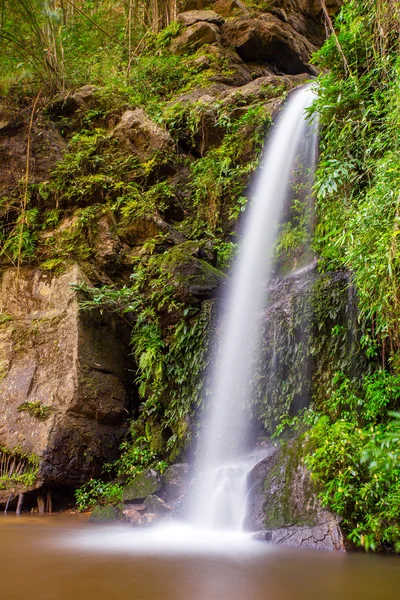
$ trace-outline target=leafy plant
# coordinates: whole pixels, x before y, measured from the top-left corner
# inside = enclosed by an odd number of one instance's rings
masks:
[[[122,488],[120,484],[112,482],[105,482],[99,479],[92,479],[76,490],[75,495],[77,507],[80,511],[88,510],[99,504],[102,505],[115,505],[117,506],[122,504]]]

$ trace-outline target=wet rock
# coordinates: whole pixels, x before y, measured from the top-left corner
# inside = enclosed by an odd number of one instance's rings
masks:
[[[170,513],[171,509],[162,499],[154,495],[150,495],[145,499],[144,504],[145,508],[148,513],[155,514],[159,516],[164,516]]]
[[[161,489],[161,480],[159,475],[154,469],[147,469],[135,477],[132,482],[125,486],[123,490],[123,502],[129,502],[146,498],[146,497],[154,494]]]
[[[93,510],[89,518],[90,521],[95,522],[113,522],[118,521],[120,517],[120,513],[117,508],[107,505],[109,506],[96,506]]]
[[[205,44],[210,44],[221,41],[220,30],[218,26],[213,23],[201,22],[197,22],[190,26],[180,35],[175,39],[171,46],[171,51],[177,55],[195,51]]]
[[[188,485],[188,480],[187,482],[189,467],[187,463],[181,463],[170,466],[163,474],[164,484],[164,498],[167,503],[174,501],[186,494]]]
[[[115,322],[96,313],[83,313],[79,310],[77,294],[71,286],[85,279],[76,264],[58,275],[27,267],[19,270],[11,268],[3,271],[0,286],[0,305],[3,318],[0,328],[0,444],[11,450],[16,447],[28,454],[36,453],[41,459],[38,481],[77,484],[100,474],[103,463],[115,458],[120,441],[126,429],[125,419],[126,409],[129,404],[125,369],[128,365],[124,346]],[[40,419],[30,407],[38,407]]]
[[[163,129],[151,120],[143,109],[139,108],[132,111],[125,111],[122,116],[120,121],[113,131],[113,136],[120,140],[122,146],[136,154],[140,160],[144,162],[149,160],[158,153],[164,153],[173,150],[174,146],[174,142],[168,132]]]
[[[203,22],[212,23],[217,25],[221,25],[224,23],[224,19],[220,15],[213,11],[209,10],[193,10],[181,13],[177,16],[177,21],[181,24],[187,27],[199,22]]]
[[[143,525],[145,521],[143,511],[138,509],[138,505],[128,505],[130,504],[124,506],[123,513],[124,520],[130,522],[132,525],[139,526]],[[142,508],[144,509],[144,505]]]
[[[312,68],[307,64],[315,47],[304,37],[299,34],[287,24],[283,23],[280,19],[270,14],[265,14],[262,19],[255,19],[237,20],[226,22],[222,28],[222,37],[224,44],[233,46],[245,62],[264,61],[274,66],[281,71],[288,74],[307,73],[313,73]]]
[[[315,526],[290,526],[264,532],[265,541],[275,544],[291,547],[299,547],[317,550],[336,551],[346,552],[346,544],[337,519],[332,515],[327,513],[325,519],[321,518],[321,522]]]
[[[340,519],[322,507],[317,497],[317,492],[307,470],[301,462],[296,441],[289,445],[276,451],[255,466],[248,476],[249,491],[248,504],[248,512],[246,518],[246,528],[255,531],[256,538],[282,545],[304,547],[323,550],[345,551],[345,541],[340,529]]]

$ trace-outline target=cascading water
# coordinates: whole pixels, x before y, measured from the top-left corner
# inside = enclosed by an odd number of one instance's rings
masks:
[[[292,172],[299,163],[310,173],[315,163],[317,136],[317,128],[307,120],[305,111],[311,104],[315,96],[309,85],[291,94],[275,128],[268,140],[258,178],[252,203],[246,215],[246,220],[238,257],[233,268],[231,283],[222,317],[222,334],[219,344],[218,358],[215,362],[211,376],[210,404],[203,421],[198,453],[201,457],[191,510],[192,520],[201,527],[241,529],[245,513],[246,479],[247,473],[260,459],[260,453],[246,456],[249,447],[250,391],[256,355],[261,340],[263,311],[266,301],[266,289],[273,265],[273,250],[283,212],[291,190]]]

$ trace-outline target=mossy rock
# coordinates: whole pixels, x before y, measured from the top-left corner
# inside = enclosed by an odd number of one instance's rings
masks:
[[[249,485],[251,489],[249,496],[249,509],[246,521],[247,528],[254,530],[269,530],[283,528],[290,526],[305,527],[313,527],[324,521],[325,514],[318,500],[318,491],[302,461],[303,451],[301,439],[297,439],[286,444],[279,449],[271,448],[271,454],[255,466],[249,475]]]
[[[177,246],[160,256],[154,257],[153,262],[161,271],[170,273],[171,283],[177,288],[181,290],[186,300],[193,296],[196,298],[205,299],[213,297],[218,287],[227,281],[227,276],[223,273],[198,256],[203,256],[198,244],[191,242],[187,242]]]
[[[93,510],[90,516],[89,520],[95,522],[112,522],[120,520],[120,511],[116,507],[109,505],[103,506],[97,505]]]
[[[156,493],[161,487],[161,481],[157,472],[152,469],[149,469],[144,471],[135,477],[132,482],[127,485],[123,490],[123,501],[128,502],[145,498]]]

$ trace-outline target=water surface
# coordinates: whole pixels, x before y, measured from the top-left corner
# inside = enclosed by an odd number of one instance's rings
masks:
[[[400,597],[400,561],[398,557],[336,554],[283,549],[237,537],[218,541],[211,535],[207,542],[207,535],[200,546],[193,532],[193,539],[175,529],[165,529],[158,539],[155,532],[146,532],[122,525],[110,527],[90,524],[75,516],[68,517],[39,517],[0,518],[1,600],[12,600],[234,600],[381,600]]]

